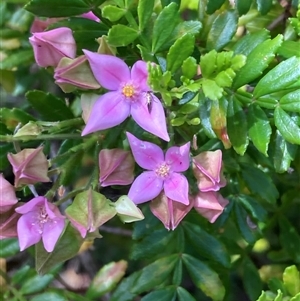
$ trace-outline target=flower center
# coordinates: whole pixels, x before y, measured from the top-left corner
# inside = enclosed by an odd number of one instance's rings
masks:
[[[125,85],[122,89],[122,92],[125,97],[130,98],[134,95],[135,91],[134,86],[130,84]]]
[[[46,223],[48,220],[48,215],[46,211],[45,207],[40,207],[39,212],[39,223],[42,224]]]
[[[166,164],[168,163],[163,162],[155,171],[156,175],[162,177],[162,178],[166,178],[169,174],[170,170],[170,165]]]

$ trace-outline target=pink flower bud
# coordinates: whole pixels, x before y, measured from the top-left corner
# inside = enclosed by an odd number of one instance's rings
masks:
[[[38,19],[40,18],[35,17],[35,18],[31,26],[30,31],[31,33],[42,32],[51,24],[52,24],[62,19],[63,18],[48,18],[44,20]]]
[[[15,213],[15,208],[21,203],[12,206],[8,206],[9,210],[5,212],[6,213],[1,212],[0,217],[0,240],[2,239],[9,238],[13,238],[18,236],[17,231],[17,223],[19,219],[20,215],[21,214]]]
[[[199,191],[197,195],[193,198],[194,206],[195,210],[208,220],[209,220],[210,223],[214,223],[216,220],[222,213],[227,204],[229,203],[228,200],[223,198],[222,195],[216,192],[203,192]]]
[[[209,151],[203,152],[193,158],[193,171],[196,178],[199,190],[204,192],[211,191],[218,191],[222,187],[226,186],[226,181],[221,171],[222,165],[222,153],[220,149],[215,151]]]
[[[65,57],[61,59],[58,65],[55,70],[54,76],[55,82],[65,93],[69,93],[73,91],[77,88],[84,89],[99,89],[100,87],[93,74],[89,66],[89,64],[85,56],[83,55],[73,59]]]
[[[15,190],[13,186],[3,177],[3,174],[0,174],[0,213],[3,213],[9,211],[12,207],[14,205],[18,203],[18,199],[16,197]]]
[[[100,180],[101,186],[120,185],[128,185],[132,183],[134,179],[134,160],[130,152],[120,149],[104,149],[100,151],[99,156]]]
[[[144,219],[144,216],[140,209],[126,196],[121,196],[115,203],[115,207],[117,214],[121,220],[125,223],[128,223],[138,221]]]
[[[47,175],[48,167],[48,162],[46,157],[43,152],[43,147],[40,147],[36,149],[25,149],[20,152],[16,154],[8,154],[7,156],[13,168],[13,172],[15,176],[15,181],[14,186],[19,187],[30,184],[34,184],[38,182],[49,182],[50,180]]]
[[[61,59],[64,57],[75,58],[76,54],[76,46],[75,41],[72,34],[72,29],[65,27],[55,29],[44,32],[37,32],[32,34],[34,35],[28,39],[33,47],[34,54],[36,62],[39,66],[44,67],[52,66],[56,67]]]
[[[100,19],[91,11],[88,12],[83,14],[82,13],[81,17],[92,20],[96,22],[100,22]]]

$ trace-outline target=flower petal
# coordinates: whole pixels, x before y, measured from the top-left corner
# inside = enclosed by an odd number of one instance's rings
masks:
[[[100,54],[92,52],[87,50],[83,50],[90,64],[93,73],[95,77],[101,86],[109,90],[119,90],[120,84],[126,82],[130,81],[130,70],[124,61],[114,56],[110,55]]]
[[[175,147],[170,147],[167,151],[165,156],[166,160],[166,162],[172,166],[172,170],[176,172],[182,172],[187,170],[190,164],[189,154],[190,146],[190,142],[187,143],[180,147],[173,146]]]
[[[89,134],[93,132],[110,128],[115,126],[121,123],[129,116],[130,112],[130,104],[124,100],[124,97],[120,93],[116,92],[108,92],[100,97],[95,103],[90,114],[87,124],[82,133],[82,136]]]
[[[40,206],[44,206],[46,198],[41,196],[31,199],[30,201],[23,205],[15,209],[16,212],[21,214],[25,214],[31,211],[35,211]]]
[[[159,99],[155,95],[151,94],[152,99],[151,106],[151,110],[149,109],[147,99],[147,93],[141,93],[138,101],[132,104],[131,109],[131,114],[136,123],[145,130],[162,139],[166,141],[170,141],[169,135],[168,135],[166,123],[166,119],[163,107]]]
[[[131,187],[129,191],[128,196],[135,204],[138,204],[146,202],[151,200],[158,196],[161,191],[163,186],[163,182],[162,179],[158,178],[153,171],[147,171],[145,172],[144,172],[136,178]]]
[[[167,197],[173,200],[181,203],[187,205],[189,205],[188,192],[188,182],[185,176],[175,172],[173,172],[164,182],[164,190]]]
[[[127,137],[133,154],[134,158],[138,165],[145,169],[152,170],[156,169],[157,165],[161,164],[164,160],[164,156],[163,152],[160,147],[152,143],[145,141],[140,140],[133,135],[131,133],[127,132]]]
[[[57,219],[50,220],[44,224],[42,238],[44,246],[47,252],[52,252],[65,226],[65,222],[64,219],[59,218],[55,218]]]
[[[131,73],[131,79],[136,83],[137,83],[141,91],[151,91],[151,89],[148,85],[147,82],[148,78],[147,63],[143,61],[139,60],[132,66]]]

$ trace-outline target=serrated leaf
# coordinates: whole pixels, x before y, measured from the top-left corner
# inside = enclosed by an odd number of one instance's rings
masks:
[[[90,7],[85,1],[81,0],[63,0],[65,1],[57,0],[50,0],[52,1],[44,0],[32,0],[27,4],[25,5],[25,9],[34,14],[38,16],[47,17],[64,17],[80,15],[89,11],[90,11]]]
[[[163,44],[167,42],[176,25],[177,25],[178,10],[178,6],[176,3],[172,2],[172,3],[165,7],[163,9],[157,18],[154,24],[153,30],[152,47],[152,52],[154,53],[158,52],[163,45]]]
[[[276,107],[274,113],[274,119],[275,125],[283,137],[289,142],[293,144],[300,144],[300,128],[297,124],[291,117],[290,115],[285,112],[282,108],[278,107]]]
[[[211,268],[201,261],[187,254],[182,254],[182,258],[183,262],[195,285],[204,292],[204,294],[211,298],[215,301],[222,301],[225,295],[225,289],[217,273],[211,269]]]
[[[177,289],[178,300],[181,301],[196,301],[196,300],[187,290],[182,287],[179,286]]]
[[[283,274],[283,281],[284,285],[287,290],[289,294],[289,295],[293,296],[299,293],[300,293],[300,281],[299,272],[296,266],[294,265],[293,265],[286,268]]]
[[[243,155],[247,148],[249,142],[247,134],[247,122],[246,115],[239,103],[236,99],[232,98],[228,100],[227,123],[227,129],[229,138],[235,150],[238,154]]]
[[[287,171],[290,167],[291,162],[294,160],[297,150],[297,146],[286,141],[278,130],[276,131],[275,140],[275,148],[273,157],[274,165],[275,169],[277,173],[282,173]]]
[[[176,288],[174,287],[166,287],[152,292],[148,294],[141,299],[141,301],[175,301],[176,292]]]
[[[43,120],[52,121],[59,121],[74,118],[73,114],[70,109],[61,99],[56,97],[52,94],[43,92],[43,91],[34,90],[26,93],[25,96],[32,107],[42,116]]]
[[[154,4],[155,1],[153,0],[140,0],[138,3],[138,8],[137,8],[139,24],[139,29],[141,32],[145,28],[147,24],[150,19],[153,12]]]
[[[223,95],[223,88],[222,88],[213,80],[204,78],[202,82],[202,89],[205,96],[206,97],[214,101],[218,101]]]
[[[236,12],[232,10],[226,10],[226,11],[217,16],[217,17],[214,21],[208,34],[207,40],[207,44],[206,45],[208,50],[216,49],[218,51],[222,49],[223,47],[229,43],[236,32],[238,23],[238,18]]]
[[[243,163],[242,165],[241,163],[242,171],[242,176],[248,187],[251,192],[258,195],[265,200],[270,203],[275,203],[277,198],[279,197],[279,194],[277,189],[269,175],[258,168],[250,165],[251,164],[247,164]]]
[[[269,39],[263,42],[259,45],[247,56],[247,60],[245,65],[238,71],[232,86],[234,90],[242,86],[246,84],[251,82],[262,74],[263,70],[265,70],[274,57],[277,50],[281,45],[283,39],[283,35],[276,35],[278,36],[271,40]]]
[[[172,73],[174,73],[179,69],[182,64],[184,60],[192,54],[194,47],[195,39],[194,35],[186,34],[179,39],[171,46],[167,55],[167,70],[168,70]]]
[[[291,58],[281,62],[275,67],[266,74],[258,83],[253,92],[255,98],[272,93],[286,89],[290,88],[292,86],[296,88],[300,86],[300,57],[291,57]]]
[[[270,10],[272,6],[273,2],[272,0],[256,0],[258,11],[263,15],[267,14]]]
[[[280,48],[278,50],[278,55],[282,56],[285,58],[289,58],[293,56],[300,56],[299,46],[299,42],[297,41],[284,40]]]
[[[248,107],[248,119],[247,117],[249,132],[249,136],[253,143],[256,148],[266,156],[268,156],[268,153],[267,153],[271,135],[272,133],[272,129],[269,122],[268,118],[265,113],[258,105],[254,104],[253,104]]]
[[[193,57],[189,57],[183,61],[182,66],[182,73],[186,78],[191,79],[196,75],[197,71],[197,67],[198,67],[196,59]]]
[[[122,24],[118,24],[116,25],[115,25],[109,30],[108,35],[108,43],[112,45],[117,47],[120,46],[126,46],[136,40],[139,35],[138,31]]]
[[[287,94],[280,99],[280,106],[283,110],[287,111],[296,112],[300,113],[300,89],[296,90]]]
[[[115,22],[117,21],[125,15],[126,11],[126,9],[120,8],[116,6],[111,5],[107,5],[103,7],[102,12],[103,17],[111,21],[111,22]]]

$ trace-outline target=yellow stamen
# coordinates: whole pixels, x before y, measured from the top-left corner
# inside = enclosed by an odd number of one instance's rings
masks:
[[[125,85],[122,90],[122,94],[123,93],[125,97],[131,97],[133,96],[135,91],[133,86],[131,85]]]
[[[168,176],[169,175],[170,167],[168,164],[164,163],[162,163],[155,171],[158,176],[160,176],[164,178]]]

